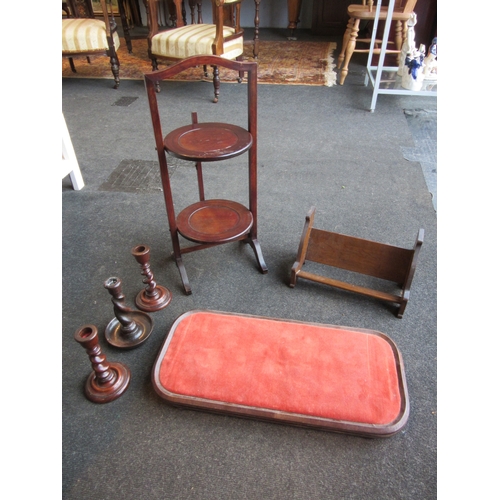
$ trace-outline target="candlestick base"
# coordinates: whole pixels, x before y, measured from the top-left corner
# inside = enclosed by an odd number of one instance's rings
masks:
[[[172,293],[166,288],[160,285],[156,285],[155,289],[158,293],[156,298],[154,297],[149,297],[146,292],[146,290],[142,290],[136,297],[135,302],[138,308],[144,311],[150,312],[154,312],[162,309],[169,305],[172,299]]]
[[[127,319],[131,320],[135,323],[135,327],[130,331],[126,331],[125,327],[120,322],[116,317],[110,321],[105,330],[105,337],[108,343],[116,347],[125,349],[137,347],[148,339],[153,329],[153,321],[151,317],[145,313],[140,311],[133,311],[127,313]]]
[[[110,402],[118,398],[125,392],[129,385],[131,377],[130,371],[128,367],[120,363],[109,363],[109,369],[117,376],[112,384],[99,384],[97,379],[95,373],[91,373],[88,378],[85,385],[85,394],[88,399],[95,403],[105,403]]]

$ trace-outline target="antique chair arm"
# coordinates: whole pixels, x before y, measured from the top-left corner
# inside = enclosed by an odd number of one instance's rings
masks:
[[[223,34],[224,26],[224,13],[223,9],[225,0],[212,0],[214,8],[214,17],[213,22],[216,27],[216,34],[213,46],[213,52],[215,55],[219,55],[223,54],[223,48],[224,38]]]
[[[213,46],[213,50],[215,55],[223,54],[223,44],[233,39],[240,38],[243,34],[243,30],[240,25],[240,10],[241,2],[237,1],[236,2],[224,0],[212,0],[213,12],[213,22],[216,27],[216,34]],[[225,20],[224,5],[234,4],[235,10],[235,23],[228,23],[234,30],[233,34],[224,37],[224,26]]]
[[[148,38],[151,38],[158,33],[159,29],[158,22],[158,11],[157,0],[148,0],[146,3],[145,1],[147,12]]]
[[[194,13],[195,15],[195,7],[197,12],[197,17],[196,24],[201,24],[203,23],[202,12],[202,0],[189,0],[189,5],[191,12],[191,23],[195,25]]]

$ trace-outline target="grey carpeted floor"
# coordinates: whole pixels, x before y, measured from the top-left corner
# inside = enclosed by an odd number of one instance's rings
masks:
[[[259,197],[259,237],[269,273],[259,274],[253,254],[248,245],[233,243],[185,255],[184,261],[194,294],[184,295],[178,270],[173,260],[163,196],[158,183],[157,160],[144,84],[139,81],[122,81],[119,91],[111,88],[111,80],[63,80],[62,106],[86,185],[81,191],[73,191],[68,177],[62,180],[63,273],[62,390],[62,498],[67,499],[280,499],[432,499],[437,497],[436,292],[436,212],[421,162],[409,153],[418,147],[419,136],[408,119],[413,110],[425,110],[436,118],[436,99],[379,95],[375,113],[368,113],[371,92],[360,84],[362,64],[343,87],[259,86],[258,139]],[[175,318],[192,309],[210,309],[373,329],[386,333],[398,344],[404,360],[411,408],[408,424],[402,432],[388,439],[376,440],[172,408],[155,395],[149,377],[159,348]],[[288,288],[289,271],[295,259],[305,216],[312,204],[317,208],[315,227],[411,248],[420,227],[426,233],[404,319],[396,319],[391,305],[301,280],[295,289]],[[103,284],[108,277],[120,276],[128,304],[143,287],[139,267],[131,254],[132,247],[142,243],[152,247],[151,268],[158,283],[168,287],[174,295],[169,307],[153,314],[154,332],[142,346],[128,352],[107,345],[102,333],[114,315],[110,296]],[[166,129],[189,123],[191,111],[197,111],[200,122],[214,120],[245,124],[245,85],[223,84],[219,104],[211,103],[212,84],[201,83],[164,83],[158,97],[167,114]],[[109,360],[127,363],[133,375],[130,387],[120,399],[104,405],[93,404],[84,397],[83,386],[91,368],[88,357],[72,336],[80,326],[91,323],[99,328],[102,348]],[[246,156],[205,167],[207,197],[226,197],[246,204]],[[196,177],[193,167],[177,162],[171,177],[178,208],[196,200]]]

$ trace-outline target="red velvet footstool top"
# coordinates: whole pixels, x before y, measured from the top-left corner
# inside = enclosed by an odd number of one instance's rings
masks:
[[[210,311],[191,311],[179,317],[174,323],[158,355],[152,374],[153,385],[160,396],[176,405],[292,424],[317,427],[321,429],[372,436],[389,436],[400,430],[407,421],[409,409],[402,359],[396,345],[384,334],[369,330]]]

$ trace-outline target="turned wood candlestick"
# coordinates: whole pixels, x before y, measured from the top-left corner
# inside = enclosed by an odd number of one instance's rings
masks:
[[[93,370],[87,379],[85,386],[85,394],[88,399],[96,403],[106,403],[115,400],[125,392],[129,385],[131,376],[129,368],[125,365],[121,363],[110,363],[106,361],[106,356],[102,353],[98,338],[98,329],[93,325],[83,325],[74,335],[75,340],[86,350],[92,365]]]
[[[136,311],[125,305],[125,297],[122,291],[122,283],[120,279],[116,277],[110,277],[105,281],[104,285],[111,295],[114,308],[115,317],[108,324],[105,331],[105,336],[108,342],[115,347],[124,348],[130,348],[138,346],[146,340],[152,332],[153,326],[153,320],[149,315],[141,311]]]
[[[143,282],[147,286],[136,297],[135,302],[138,308],[144,311],[152,312],[160,310],[166,307],[170,302],[172,298],[172,294],[167,288],[157,284],[154,280],[154,276],[150,268],[150,248],[145,245],[138,245],[133,248],[131,252],[135,259],[141,266],[141,273],[144,277]]]

